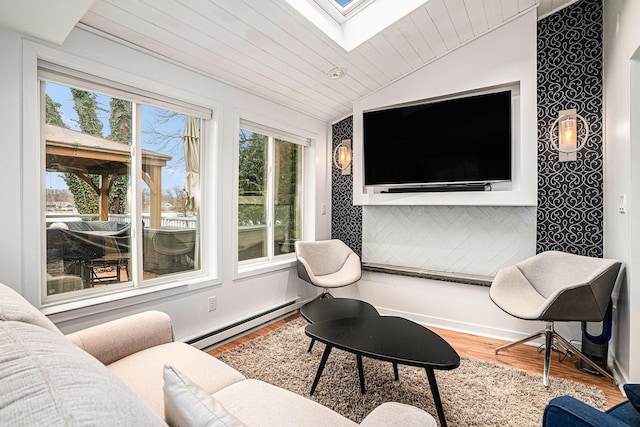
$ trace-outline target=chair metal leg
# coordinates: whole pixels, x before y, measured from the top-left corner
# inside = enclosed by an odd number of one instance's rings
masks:
[[[524,343],[541,337],[545,336],[545,331],[543,330],[517,341],[501,346],[495,349],[495,354],[498,354],[499,351],[512,347],[518,344]]]
[[[550,360],[551,352],[553,348],[553,338],[554,336],[553,323],[548,321],[545,330],[545,353],[543,373],[543,385],[547,388],[549,380],[548,382],[550,364]]]
[[[610,374],[605,370],[599,366],[561,336],[554,332],[554,338],[559,341],[586,363],[588,364],[598,372],[613,381],[614,386],[618,384],[617,380]]]
[[[333,295],[330,294],[326,288],[323,288],[323,292],[312,299],[310,302],[322,299],[334,298]]]
[[[541,337],[545,337],[545,352],[543,374],[543,385],[547,388],[549,381],[550,357],[556,340],[563,346],[588,364],[598,372],[604,376],[612,380],[614,385],[618,385],[616,379],[610,374],[599,366],[561,336],[554,331],[554,322],[547,322],[544,330],[517,341],[501,346],[495,349],[495,354],[502,350],[509,348],[518,344],[524,343]]]

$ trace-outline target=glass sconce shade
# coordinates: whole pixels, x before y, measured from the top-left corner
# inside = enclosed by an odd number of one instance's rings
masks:
[[[585,118],[578,114],[574,108],[569,110],[563,110],[559,112],[558,117],[551,126],[549,133],[549,139],[552,150],[558,151],[558,159],[560,162],[573,161],[577,160],[577,152],[582,149],[585,145],[589,135],[589,125]],[[577,125],[579,119],[582,123],[585,133],[578,139],[578,129]],[[557,132],[555,129],[557,124]]]
[[[350,139],[346,140],[343,140],[335,149],[333,153],[333,163],[335,167],[341,171],[342,175],[347,175],[351,174],[351,163],[352,157],[351,144],[351,140]]]

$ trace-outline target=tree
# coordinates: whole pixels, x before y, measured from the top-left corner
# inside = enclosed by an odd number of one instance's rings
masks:
[[[256,224],[264,221],[266,217],[265,204],[265,198],[267,151],[268,137],[257,133],[241,130],[239,137],[239,195],[240,199],[238,220],[240,225],[247,224]]]
[[[112,98],[110,102],[110,116],[109,120],[110,128],[110,134],[108,139],[129,145],[131,140],[131,125],[132,121],[131,110],[131,103],[127,101],[115,98]],[[126,213],[128,182],[128,178],[125,174],[114,178],[115,180],[109,195],[109,213],[122,214]]]
[[[89,134],[95,136],[102,137],[102,130],[103,126],[97,115],[99,108],[97,101],[97,94],[74,88],[70,88],[74,102],[74,109],[78,116],[78,123],[83,133]]]
[[[239,193],[242,195],[263,195],[264,188],[266,181],[266,162],[268,138],[269,137],[252,132],[241,130],[239,141]]]
[[[74,102],[74,109],[78,116],[78,122],[82,132],[95,136],[102,137],[102,124],[97,116],[98,105],[96,100],[97,96],[96,94],[74,88],[70,88]],[[99,212],[98,201],[98,196],[94,190],[83,180],[74,173],[66,173],[64,179],[67,185],[74,196],[78,213],[83,214],[95,214]],[[99,187],[100,177],[96,175],[88,175],[93,182]]]
[[[49,95],[45,95],[45,123],[57,126],[67,128],[63,121],[59,110],[62,104],[54,102]]]

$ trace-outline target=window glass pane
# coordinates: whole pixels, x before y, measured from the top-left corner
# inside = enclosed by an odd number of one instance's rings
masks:
[[[268,137],[257,133],[241,129],[239,136],[239,191],[238,222],[238,257],[240,261],[257,258],[267,257],[267,171]]]
[[[277,255],[295,252],[294,241],[301,239],[302,167],[302,160],[303,146],[276,139],[275,144],[274,190],[275,214],[274,241],[274,254]]]
[[[200,130],[201,120],[172,111],[144,105],[142,109],[142,185],[143,261],[144,279],[151,279],[163,275],[199,269],[199,246],[200,154]]]
[[[45,127],[46,243],[47,295],[52,295],[112,284],[131,280],[129,266],[130,256],[130,201],[128,197],[130,186],[131,103],[99,94],[57,84],[45,82],[45,107]]]

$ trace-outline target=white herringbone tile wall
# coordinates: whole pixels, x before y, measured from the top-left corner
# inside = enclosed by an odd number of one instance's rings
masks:
[[[363,237],[362,260],[367,262],[448,272],[494,276],[497,270],[535,255],[536,241],[536,209],[530,207],[455,206],[364,206],[363,211]]]

